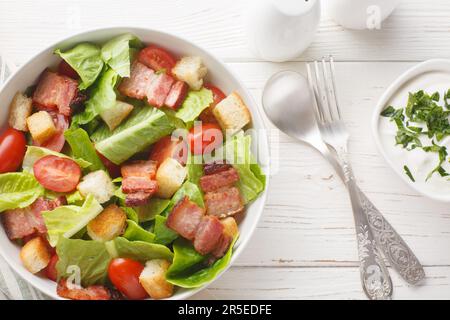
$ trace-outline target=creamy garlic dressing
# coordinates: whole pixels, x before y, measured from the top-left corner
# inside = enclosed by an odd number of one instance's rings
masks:
[[[438,173],[434,173],[432,177],[426,181],[429,172],[435,168],[439,161],[437,153],[427,152],[419,148],[409,151],[401,146],[395,144],[395,138],[397,130],[396,124],[388,118],[380,116],[378,124],[378,132],[380,141],[386,155],[394,165],[394,169],[402,175],[416,187],[424,193],[442,197],[450,197],[450,176],[446,177],[441,177]],[[408,82],[399,89],[388,102],[385,107],[391,105],[395,108],[405,107],[408,99],[408,93],[423,90],[430,94],[438,91],[441,96],[441,100],[438,105],[443,105],[442,96],[450,87],[450,73],[434,71],[424,73]],[[442,146],[446,146],[450,156],[450,137],[447,137],[437,143]],[[411,181],[404,171],[404,165],[408,166],[416,182]],[[425,136],[420,139],[424,146],[431,145],[431,140]],[[448,172],[450,172],[450,164],[447,159],[441,166]],[[412,123],[411,125],[425,127],[424,125]]]

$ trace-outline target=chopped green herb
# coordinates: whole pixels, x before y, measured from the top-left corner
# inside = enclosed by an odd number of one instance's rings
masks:
[[[404,168],[403,166],[406,175],[410,178],[412,182],[415,182],[415,180],[409,168],[405,165],[404,164]]]

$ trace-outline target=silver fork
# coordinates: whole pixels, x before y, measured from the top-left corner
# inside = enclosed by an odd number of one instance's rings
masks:
[[[309,64],[307,65],[310,82],[316,101],[316,111],[323,140],[336,154],[340,162],[351,201],[353,212],[358,245],[358,254],[360,262],[360,272],[363,288],[367,296],[371,299],[389,299],[392,294],[392,283],[387,269],[377,247],[377,243],[371,228],[359,190],[357,186],[349,160],[347,149],[349,134],[342,120],[340,111],[336,95],[334,76],[334,66],[332,56],[328,64],[323,58],[320,68],[318,61],[314,61],[314,72],[312,72]]]

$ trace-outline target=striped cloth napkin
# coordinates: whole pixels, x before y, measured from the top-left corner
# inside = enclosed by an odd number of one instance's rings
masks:
[[[0,255],[0,300],[42,300],[49,299],[49,297],[40,292],[29,284],[10,268],[4,259]],[[15,65],[11,63],[9,59],[5,59],[5,56],[0,54],[0,88],[9,76],[15,71],[16,67]]]

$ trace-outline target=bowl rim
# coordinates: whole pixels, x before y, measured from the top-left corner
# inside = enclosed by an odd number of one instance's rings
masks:
[[[405,174],[396,169],[397,166],[386,153],[380,138],[379,126],[380,112],[386,107],[387,103],[403,85],[417,77],[427,72],[436,71],[443,71],[443,65],[448,66],[446,70],[450,72],[450,59],[431,59],[419,63],[413,66],[400,75],[385,91],[376,104],[372,118],[372,135],[378,150],[393,171],[410,187],[422,195],[431,199],[443,202],[450,202],[450,196],[440,196],[425,191],[418,187],[407,178]]]
[[[81,30],[62,37],[41,49],[27,59],[11,73],[7,80],[0,87],[0,94],[13,78],[18,74],[44,52],[51,51],[58,46],[64,46],[65,43],[76,37],[81,37],[103,32],[117,32],[118,34],[135,30],[143,33],[148,32],[157,33],[164,37],[168,37],[187,44],[189,47],[194,48],[210,58],[223,67],[237,85],[239,90],[243,91],[248,98],[246,102],[253,107],[251,111],[253,125],[258,122],[258,127],[265,130],[264,134],[258,135],[258,147],[263,150],[262,158],[259,162],[266,176],[265,189],[257,198],[261,200],[260,209],[256,208],[252,214],[256,215],[255,220],[248,233],[244,236],[240,236],[237,243],[233,249],[233,253],[229,263],[225,268],[210,281],[199,287],[188,289],[179,294],[175,294],[167,300],[178,300],[187,299],[202,290],[205,289],[218,279],[232,266],[248,244],[255,231],[263,213],[267,199],[267,195],[270,182],[270,176],[271,160],[267,128],[263,119],[257,103],[252,95],[233,70],[229,67],[219,58],[208,50],[190,40],[184,38],[175,34],[157,29],[140,26],[126,25],[114,25],[116,26],[98,27],[90,28]],[[34,288],[39,291],[54,299],[61,300],[66,300],[56,294],[56,290],[50,291],[42,287],[34,280],[37,276],[23,269],[16,269],[16,263],[1,249],[0,254],[7,263],[9,267]],[[261,164],[261,160],[264,160],[264,164]]]

